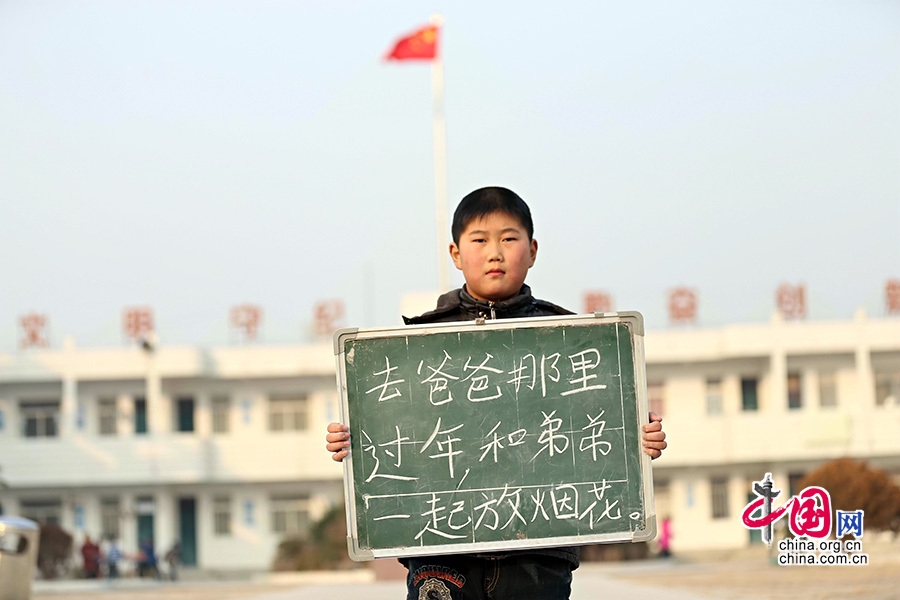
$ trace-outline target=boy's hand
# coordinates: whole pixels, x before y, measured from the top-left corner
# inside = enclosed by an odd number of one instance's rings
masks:
[[[661,426],[662,419],[653,411],[649,412],[650,423],[645,424],[641,427],[642,431],[641,435],[642,439],[643,451],[651,457],[651,459],[655,459],[661,456],[663,450],[667,447],[666,435]]]
[[[659,457],[667,446],[666,435],[661,426],[662,418],[653,412],[649,412],[650,422],[642,426],[642,443],[644,452],[654,459]],[[332,423],[327,426],[326,449],[332,453],[332,459],[340,463],[349,453],[349,428],[345,425],[338,423]]]
[[[331,457],[334,461],[341,462],[349,453],[350,440],[349,427],[342,424],[333,422],[328,425],[326,439],[326,449],[332,453]]]

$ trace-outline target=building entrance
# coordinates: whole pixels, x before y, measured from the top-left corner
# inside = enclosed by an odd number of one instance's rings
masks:
[[[181,561],[184,566],[196,566],[197,562],[196,510],[196,498],[181,498],[178,500],[179,522],[179,537],[181,544]]]

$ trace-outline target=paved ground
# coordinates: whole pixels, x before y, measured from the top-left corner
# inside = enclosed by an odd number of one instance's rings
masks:
[[[318,600],[354,598],[364,598],[368,600],[400,600],[405,598],[405,584],[401,581],[379,582],[374,581],[341,583],[339,573],[329,581],[286,584],[235,582],[207,582],[163,583],[123,580],[113,586],[100,582],[62,582],[50,584],[40,581],[33,595],[34,600]],[[591,600],[600,597],[606,600],[635,600],[660,596],[660,589],[642,583],[617,579],[608,570],[597,565],[586,565],[578,570],[573,585],[571,600]],[[700,595],[689,590],[666,590],[666,600],[715,600],[716,596]]]
[[[763,562],[742,561],[729,563],[689,565],[658,572],[648,579],[632,574],[619,574],[621,580],[648,583],[657,588],[656,596],[666,595],[671,589],[690,590],[715,598],[727,600],[900,600],[900,562],[892,564],[872,564],[865,566],[797,566],[783,567]]]
[[[867,566],[781,567],[774,565],[763,551],[735,556],[679,557],[675,559],[638,561],[627,563],[587,563],[576,571],[571,600],[637,600],[662,598],[674,600],[897,600],[900,596],[900,541],[880,546],[866,547],[872,562]],[[403,581],[377,582],[368,570],[315,574],[300,574],[281,579],[268,576],[258,581],[201,581],[170,583],[149,582],[131,579],[121,580],[114,587],[102,581],[35,582],[33,600],[339,600],[345,598],[364,598],[368,600],[400,600],[406,597]]]
[[[866,540],[865,548],[871,563],[864,566],[779,566],[775,564],[773,555],[760,548],[730,556],[710,556],[676,560],[670,565],[658,565],[666,561],[649,561],[607,566],[611,575],[621,581],[637,582],[657,588],[656,594],[645,597],[666,597],[670,590],[688,590],[714,598],[728,600],[900,600],[900,540]]]

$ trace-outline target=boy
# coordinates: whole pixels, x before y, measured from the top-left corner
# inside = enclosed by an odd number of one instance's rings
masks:
[[[463,272],[466,285],[439,297],[436,309],[417,317],[404,319],[406,324],[462,321],[480,318],[492,319],[574,314],[558,306],[535,298],[524,282],[528,271],[535,263],[538,245],[533,238],[533,224],[529,208],[519,196],[504,187],[489,187],[477,190],[464,197],[454,213],[450,251],[455,266]],[[563,547],[501,552],[407,558],[402,561],[409,570],[407,578],[408,600],[431,598],[443,600],[480,600],[492,598],[556,600],[569,598],[572,571],[578,566],[578,547]],[[650,422],[642,427],[643,450],[653,458],[658,458],[667,445],[659,416],[650,412]],[[348,455],[349,435],[347,426],[333,422],[328,427],[326,447],[336,462]],[[455,577],[445,579],[429,578],[424,573],[449,572]]]

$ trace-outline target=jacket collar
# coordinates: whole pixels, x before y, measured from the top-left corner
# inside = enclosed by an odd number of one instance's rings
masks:
[[[470,315],[474,318],[506,318],[521,313],[534,302],[529,285],[523,285],[518,294],[511,298],[498,302],[490,302],[477,299],[470,295],[464,285],[459,291],[458,296],[459,305],[463,312]]]

